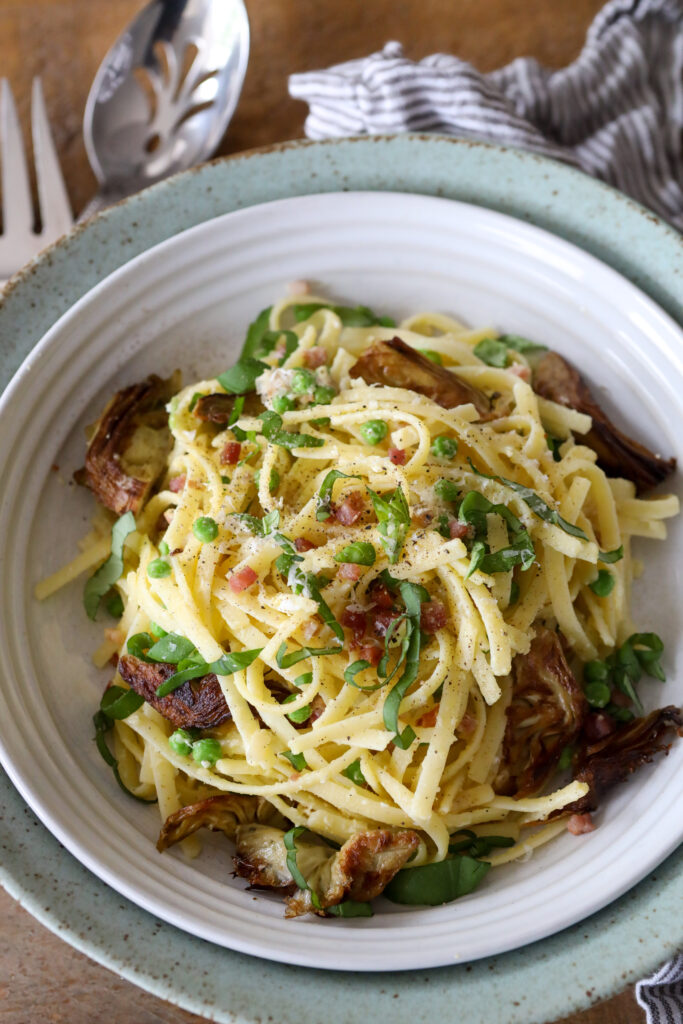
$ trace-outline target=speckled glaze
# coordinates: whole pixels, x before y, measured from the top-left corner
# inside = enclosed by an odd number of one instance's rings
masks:
[[[251,1024],[272,1019],[280,1024],[335,1024],[384,1014],[401,1023],[452,1019],[458,1004],[471,1024],[528,1024],[550,1020],[610,995],[666,958],[682,941],[680,910],[683,887],[683,855],[679,850],[652,875],[604,911],[554,937],[509,954],[465,966],[399,974],[348,975],[273,964],[215,947],[158,921],[98,881],[60,846],[25,806],[4,775],[0,775],[0,881],[30,912],[77,948],[155,994],[216,1020]],[[683,322],[683,243],[675,232],[622,196],[579,173],[533,156],[458,139],[405,137],[291,145],[218,162],[173,179],[131,199],[79,229],[17,277],[0,308],[0,375],[4,384],[34,344],[75,300],[130,258],[179,231],[226,212],[275,198],[343,189],[404,191],[446,196],[490,207],[551,230],[606,261],[641,287],[678,320]]]

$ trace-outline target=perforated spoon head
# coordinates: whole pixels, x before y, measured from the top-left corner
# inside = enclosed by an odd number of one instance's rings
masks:
[[[209,158],[223,136],[237,104],[247,66],[249,47],[249,25],[243,0],[152,0],[126,29],[108,53],[98,71],[89,94],[84,117],[84,137],[90,163],[103,191],[126,196],[166,177]]]

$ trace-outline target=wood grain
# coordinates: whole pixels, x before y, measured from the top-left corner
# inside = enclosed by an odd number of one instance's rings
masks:
[[[407,55],[417,59],[433,51],[454,52],[486,71],[524,54],[533,56],[549,66],[560,67],[578,55],[588,26],[603,0],[343,0],[251,0],[248,4],[252,35],[250,63],[241,100],[220,153],[229,153],[302,136],[306,107],[288,97],[286,85],[288,73],[315,68],[370,53],[390,39],[402,40]],[[81,121],[88,89],[102,56],[141,5],[137,0],[0,0],[0,74],[10,78],[24,126],[28,126],[31,77],[42,75],[52,127],[73,206],[78,212],[96,188],[82,142]],[[195,1024],[202,1019],[148,995],[81,955],[36,922],[0,890],[0,1024],[24,1024],[28,1020],[58,1024]],[[562,1024],[642,1024],[644,1017],[630,990],[609,1001],[563,1020]]]

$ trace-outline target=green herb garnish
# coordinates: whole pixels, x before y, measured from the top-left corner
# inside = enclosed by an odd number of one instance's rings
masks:
[[[535,553],[533,543],[528,532],[520,521],[505,505],[492,503],[484,495],[472,490],[464,497],[460,507],[459,516],[460,521],[473,527],[474,533],[468,577],[477,569],[488,574],[510,571],[515,565],[520,565],[526,570],[533,564]],[[487,514],[495,514],[503,518],[507,526],[509,545],[496,552],[490,553],[486,538],[488,533],[487,522]]]
[[[503,368],[507,365],[508,359],[508,347],[503,341],[489,337],[483,339],[474,347],[473,352],[479,359],[488,365],[499,368]]]
[[[360,306],[354,308],[332,305],[326,305],[322,303],[301,303],[291,307],[296,322],[303,322],[320,309],[329,309],[337,315],[345,327],[360,327],[377,326],[395,327],[395,322],[392,318],[384,316],[378,316],[368,307]]]
[[[476,469],[470,458],[469,462],[474,474],[484,478],[494,480],[507,486],[519,494],[534,514],[544,521],[557,526],[569,534],[589,542],[588,537],[583,530],[563,519],[556,510],[550,508],[544,500],[530,488],[500,476],[483,473]]]
[[[125,540],[136,528],[135,519],[132,512],[128,511],[113,525],[111,535],[111,554],[87,582],[84,589],[83,598],[84,607],[89,618],[94,620],[101,600],[122,575],[123,569],[123,549]]]
[[[599,569],[597,578],[589,584],[589,588],[599,597],[607,597],[613,590],[615,583],[615,577],[606,569]]]
[[[276,656],[276,662],[279,668],[286,669],[310,657],[325,656],[339,653],[342,648],[338,646],[323,648],[319,648],[303,647],[296,651],[291,652],[287,655],[286,648],[286,643],[283,641],[278,650]]]
[[[282,417],[274,411],[267,411],[261,415],[262,428],[261,433],[271,443],[289,449],[300,447],[322,447],[325,442],[323,438],[317,438],[309,434],[292,433],[282,429]]]
[[[367,490],[370,495],[378,522],[378,532],[380,533],[382,546],[391,564],[395,564],[398,560],[400,552],[404,544],[411,521],[409,507],[400,484],[393,492],[385,497],[381,497],[368,486]]]
[[[288,750],[281,752],[281,756],[285,757],[289,761],[296,771],[301,771],[306,770],[308,766],[303,753],[295,754]]]
[[[212,663],[200,661],[177,672],[159,686],[155,691],[158,697],[165,696],[189,680],[202,677],[209,674],[227,676],[246,668],[260,655],[262,648],[247,651],[231,652]]]
[[[337,470],[330,470],[324,478],[318,494],[316,513],[316,519],[319,521],[324,521],[330,517],[332,513],[331,504],[332,494],[334,483],[339,479],[361,479],[356,475],[349,475]]]
[[[125,689],[117,685],[112,685],[106,690],[100,702],[100,710],[112,720],[123,720],[138,709],[144,702],[144,698],[131,689]]]
[[[367,566],[373,565],[376,559],[376,552],[374,547],[371,543],[360,541],[346,546],[334,556],[335,562],[344,563],[357,564]]]
[[[408,905],[422,905],[435,906],[450,902],[473,891],[483,880],[491,867],[490,863],[478,860],[466,855],[462,855],[436,863],[400,870],[385,889],[383,895],[393,902]]]
[[[362,786],[366,785],[366,780],[362,771],[361,768],[360,758],[358,758],[342,770],[341,774],[358,786]]]
[[[243,357],[234,365],[216,378],[225,391],[232,394],[243,395],[254,390],[256,380],[268,367],[264,362],[250,357]]]
[[[106,764],[110,767],[119,786],[127,795],[140,802],[148,804],[157,802],[156,798],[149,799],[141,797],[132,792],[123,782],[119,773],[117,760],[110,751],[105,738],[108,731],[112,728],[113,722],[101,709],[93,717],[93,723],[95,727],[95,734],[94,739],[98,750]]]

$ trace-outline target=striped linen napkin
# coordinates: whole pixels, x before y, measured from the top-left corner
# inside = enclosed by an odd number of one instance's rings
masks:
[[[520,58],[491,74],[480,74],[470,64],[450,55],[436,54],[416,63],[404,57],[400,42],[388,42],[380,52],[323,70],[290,75],[289,93],[310,104],[304,132],[313,139],[409,131],[434,132],[472,137],[530,150],[574,165],[623,191],[683,231],[683,0],[610,0],[591,24],[582,53],[571,66],[551,71],[530,58]],[[650,977],[637,983],[636,994],[650,1024],[683,1024],[683,952]]]
[[[310,104],[305,133],[312,139],[408,131],[435,132],[480,138],[529,150],[570,163],[622,190],[683,231],[683,0],[610,0],[592,23],[582,53],[572,65],[560,70],[549,70],[530,58],[520,58],[493,73],[481,74],[470,65],[452,55],[434,54],[417,63],[404,57],[400,42],[390,42],[378,53],[323,70],[290,75],[289,94]]]

